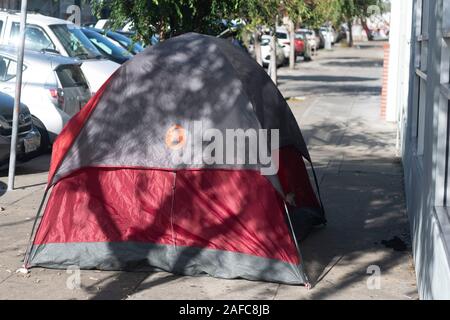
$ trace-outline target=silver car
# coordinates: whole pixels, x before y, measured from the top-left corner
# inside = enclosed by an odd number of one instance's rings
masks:
[[[28,106],[33,117],[33,122],[41,133],[43,148],[48,148],[62,130],[67,121],[83,107],[92,96],[91,91],[80,67],[81,63],[79,60],[49,53],[43,53],[26,50],[24,60],[22,103]],[[12,47],[0,47],[0,91],[14,96],[16,80],[16,50]]]
[[[17,159],[19,162],[28,160],[38,155],[38,150],[40,146],[41,139],[39,131],[33,126],[31,114],[26,106],[22,104],[20,107],[17,148]],[[10,152],[12,129],[12,123],[14,104],[14,98],[6,94],[0,93],[0,169],[2,169],[8,165]]]

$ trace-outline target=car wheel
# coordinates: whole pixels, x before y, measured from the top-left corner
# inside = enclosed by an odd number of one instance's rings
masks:
[[[32,118],[32,122],[34,126],[39,132],[41,136],[41,145],[38,151],[40,154],[44,154],[48,152],[50,148],[51,144],[50,145],[50,140],[48,132],[43,123],[37,118],[33,116]]]

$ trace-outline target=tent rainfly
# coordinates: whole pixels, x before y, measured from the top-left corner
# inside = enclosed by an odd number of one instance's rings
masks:
[[[91,100],[67,125],[55,143],[46,195],[40,210],[44,208],[45,199],[49,195],[43,214],[32,237],[25,259],[25,267],[65,268],[76,265],[83,269],[118,270],[161,270],[184,275],[206,274],[221,278],[240,278],[290,284],[308,284],[296,238],[305,238],[312,227],[326,223],[323,207],[311,184],[305,163],[311,159],[298,125],[286,101],[263,69],[243,50],[222,39],[191,33],[168,40],[149,48],[121,67]],[[262,172],[270,166],[262,160],[261,149],[267,150],[278,170],[268,174]],[[237,133],[246,133],[244,146],[237,144]],[[252,140],[256,135],[258,148],[250,146]]]

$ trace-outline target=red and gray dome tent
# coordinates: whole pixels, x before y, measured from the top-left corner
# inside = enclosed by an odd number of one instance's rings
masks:
[[[161,270],[184,275],[208,274],[219,278],[242,278],[292,284],[307,283],[296,238],[305,236],[311,226],[326,223],[322,207],[310,182],[304,160],[311,160],[299,127],[285,100],[266,73],[248,54],[224,40],[192,33],[171,39],[148,49],[121,67],[81,111],[69,122],[54,145],[47,192],[49,198],[38,227],[25,258],[25,267],[66,268],[73,265],[86,269],[141,271],[146,270]],[[204,159],[194,152],[191,161],[178,161],[178,156],[198,138],[199,131],[194,128],[198,124],[202,126],[201,134],[209,131],[225,137],[230,130],[265,132],[279,130],[279,149],[269,134],[265,143],[272,156],[279,154],[278,172],[270,176],[261,175],[263,163],[246,161],[254,150],[247,146],[244,154],[218,148]],[[220,151],[226,152],[227,161],[211,161]],[[200,140],[202,146],[211,146],[212,141]],[[228,148],[228,138],[221,147]]]

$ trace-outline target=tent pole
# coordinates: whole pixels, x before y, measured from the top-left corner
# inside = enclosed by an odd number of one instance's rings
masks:
[[[285,201],[284,200],[284,205],[287,218],[288,219],[289,227],[295,245],[300,261],[300,265],[304,264],[303,263],[303,260],[298,241],[296,236],[294,230],[291,218],[289,214],[289,210]],[[300,271],[301,272],[305,280],[305,286],[308,290],[311,289],[311,285],[309,281],[308,277],[305,271],[304,271],[302,267]]]
[[[21,7],[20,32],[18,49],[17,56],[16,83],[13,115],[12,130],[11,140],[10,155],[9,167],[8,182],[8,191],[14,191],[15,175],[16,163],[17,151],[18,131],[19,121],[20,105],[22,85],[22,76],[24,55],[25,39],[26,28],[27,12],[27,0],[22,0]]]
[[[325,209],[323,203],[318,180],[316,172],[313,164],[311,160],[310,163],[312,171],[318,195],[319,201],[324,218],[324,220],[323,224],[326,225],[327,223],[327,222],[325,214]]]
[[[46,188],[43,198],[36,214],[31,232],[28,242],[27,248],[25,253],[24,260],[23,269],[27,269],[28,262],[31,253],[32,245],[34,241],[34,235],[37,224],[39,217],[44,205],[48,194],[49,188]]]

